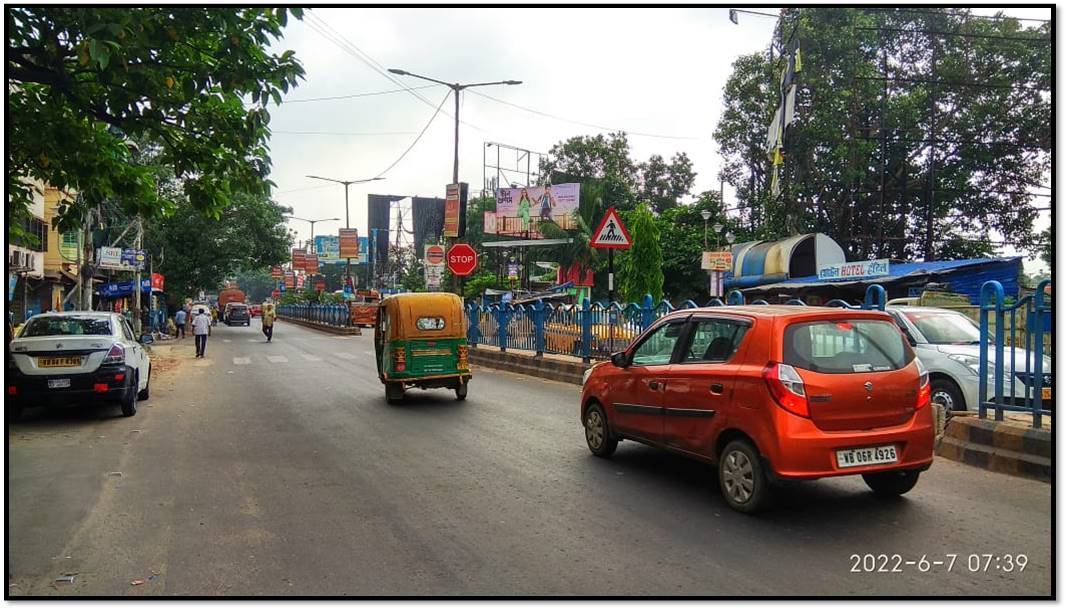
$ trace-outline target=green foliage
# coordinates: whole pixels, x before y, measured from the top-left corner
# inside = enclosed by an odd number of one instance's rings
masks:
[[[668,165],[660,155],[652,155],[649,161],[639,166],[641,177],[640,199],[651,202],[653,209],[659,213],[679,205],[681,198],[689,194],[693,186],[696,174],[692,169],[692,164],[686,153],[682,152],[675,155]]]
[[[650,206],[647,202],[643,202],[633,211],[627,214],[626,222],[634,244],[622,257],[620,285],[622,299],[631,302],[640,302],[646,294],[651,294],[656,301],[662,299],[664,286],[663,255],[660,243],[660,230]]]
[[[499,283],[495,274],[486,271],[482,271],[467,278],[464,284],[463,295],[466,299],[475,299],[481,296],[485,289],[489,288],[494,289],[503,289],[503,286]]]
[[[238,271],[233,277],[238,287],[245,293],[249,303],[261,303],[271,296],[272,291],[277,287],[277,281],[271,276],[270,267],[260,267],[254,269]]]
[[[662,266],[664,279],[663,290],[669,299],[678,301],[690,299],[702,304],[708,299],[709,277],[707,272],[699,267],[704,249],[704,231],[707,224],[707,250],[725,249],[729,246],[722,238],[727,231],[737,233],[741,230],[734,220],[727,219],[721,210],[718,191],[710,191],[701,194],[697,202],[692,205],[675,207],[664,211],[655,220],[660,235],[659,239],[663,258]],[[717,223],[725,225],[717,239],[712,227]],[[701,215],[701,210],[710,210],[712,214],[706,224]]]
[[[6,10],[8,99],[7,108],[7,173],[8,209],[29,204],[32,191],[22,180],[26,176],[80,194],[76,200],[60,208],[59,230],[78,225],[88,208],[106,201],[118,202],[127,214],[156,218],[171,210],[172,201],[160,196],[154,171],[131,161],[137,153],[129,148],[127,137],[160,142],[159,163],[171,167],[192,212],[222,218],[240,193],[263,200],[269,196],[268,103],[275,103],[303,77],[303,70],[290,50],[274,56],[265,49],[281,36],[289,14],[301,18],[301,9],[202,7],[107,7],[55,6],[12,7]]]
[[[813,8],[788,11],[784,27],[796,28],[801,41],[803,62],[796,107],[798,121],[787,136],[783,195],[775,201],[768,196],[771,169],[764,149],[768,123],[778,103],[779,62],[772,65],[763,53],[740,57],[724,90],[724,110],[714,135],[725,161],[722,177],[736,188],[747,226],[760,237],[776,238],[796,232],[823,231],[842,243],[851,258],[883,257],[912,259],[924,256],[928,217],[933,219],[933,257],[986,255],[992,248],[984,239],[990,228],[1016,244],[1033,246],[1032,223],[1036,214],[1026,193],[1045,183],[1051,168],[1051,23],[1026,29],[1015,19],[966,19],[966,10],[901,11],[854,8]],[[885,85],[882,48],[894,79]],[[915,32],[955,32],[967,36],[919,35]],[[978,88],[944,83],[979,83]],[[885,135],[884,169],[881,136]]]

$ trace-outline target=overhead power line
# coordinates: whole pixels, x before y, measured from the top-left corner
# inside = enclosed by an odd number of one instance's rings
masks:
[[[654,134],[650,133],[633,131],[624,129],[608,127],[562,117],[503,100],[497,98],[481,92],[471,90],[469,92],[484,98],[534,114],[552,119],[611,132],[624,132],[630,135],[644,137],[680,140],[700,140],[705,139],[700,137]]]
[[[446,94],[427,123],[419,134],[403,153],[391,164],[386,168],[377,174],[377,176],[383,176],[398,164],[413,148],[422,137],[427,130],[441,111],[441,109],[451,94],[451,91]]]
[[[326,101],[333,101],[384,95],[397,93],[408,92],[409,89],[393,89],[388,90],[373,92],[358,93],[334,96],[329,96],[312,98],[292,99],[287,99],[283,100],[282,104],[302,103]],[[442,85],[431,84],[417,87],[412,87],[410,90],[417,90],[438,87]]]
[[[272,134],[301,135],[321,135],[344,136],[385,136],[408,135],[419,133],[414,131],[375,132],[345,132],[323,131],[299,131],[277,130],[272,130]]]

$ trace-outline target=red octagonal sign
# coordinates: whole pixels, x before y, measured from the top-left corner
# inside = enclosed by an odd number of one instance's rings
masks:
[[[461,276],[468,276],[473,272],[477,265],[477,253],[470,245],[463,243],[457,243],[450,248],[447,254],[447,267],[454,275]]]

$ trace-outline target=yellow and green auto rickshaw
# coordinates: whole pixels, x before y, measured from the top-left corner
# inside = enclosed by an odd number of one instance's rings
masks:
[[[402,400],[406,387],[454,389],[457,400],[465,400],[471,375],[465,323],[461,297],[450,293],[406,293],[385,297],[381,302],[375,326],[375,351],[379,377],[385,386],[387,399],[391,404]]]

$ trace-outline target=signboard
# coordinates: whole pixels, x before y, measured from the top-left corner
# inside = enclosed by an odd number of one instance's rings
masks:
[[[276,299],[281,297],[281,291],[278,289],[274,289],[271,294],[272,297]]]
[[[732,251],[720,251],[718,252],[703,252],[701,268],[705,270],[722,272],[731,270],[733,265]]]
[[[284,273],[282,267],[276,266],[271,268],[271,275],[273,279],[282,279]]]
[[[298,290],[304,287],[305,280],[305,276],[301,274],[296,275],[295,282],[295,286]]]
[[[427,245],[425,248],[425,261],[426,265],[442,265],[445,261],[445,250],[443,246],[437,245]]]
[[[608,210],[600,224],[593,233],[590,244],[592,248],[613,249],[627,249],[631,247],[632,240],[615,209],[611,206]]]
[[[98,249],[97,259],[99,267],[106,269],[123,269],[122,258],[122,248],[113,248],[103,247]]]
[[[306,253],[304,249],[298,248],[292,248],[292,269],[295,271],[303,271],[306,263]]]
[[[321,264],[329,264],[344,263],[344,259],[340,259],[339,250],[339,237],[332,235],[319,235],[314,237],[315,250]]]
[[[859,279],[889,275],[889,259],[874,260],[851,262],[826,266],[819,269],[818,276],[820,280],[853,279]]]
[[[509,280],[515,280],[519,279],[520,269],[520,264],[512,262],[507,265],[507,276]]]
[[[326,287],[326,282],[324,277],[316,277],[314,281],[314,286],[316,291],[320,293],[325,291]]]
[[[446,185],[443,234],[445,237],[456,238],[465,236],[466,223],[467,183]]]
[[[153,273],[150,277],[151,283],[151,287],[153,291],[158,291],[162,292],[164,289],[164,275],[157,273]]]
[[[359,258],[359,245],[358,230],[354,228],[341,228],[339,231],[339,258],[344,259],[352,259],[358,262]]]
[[[580,186],[577,182],[557,185],[496,189],[496,219],[493,234],[514,235],[528,235],[534,238],[542,237],[536,229],[537,222],[552,220],[563,229],[574,229],[573,215],[578,210]]]
[[[126,249],[122,250],[121,260],[123,265],[129,268],[142,268],[145,266],[146,256],[144,250]]]
[[[319,268],[318,257],[317,253],[313,252],[306,254],[305,263],[305,271],[309,273],[317,273]]]
[[[426,286],[428,290],[439,290],[443,282],[444,271],[446,267],[444,264],[426,264],[424,268],[425,272]]]
[[[448,250],[446,260],[448,268],[454,275],[461,276],[466,276],[471,274],[477,266],[477,253],[470,245],[463,243],[457,243]]]
[[[359,261],[369,261],[368,251],[369,240],[367,236],[359,236]]]
[[[9,273],[9,287],[8,294],[9,302],[13,299],[17,283],[18,277],[15,273]]]
[[[290,272],[285,275],[285,280],[284,287],[287,289],[291,289],[295,287],[295,272]]]
[[[485,211],[483,214],[483,232],[488,235],[494,235],[498,234],[498,225],[496,212],[492,211]]]

